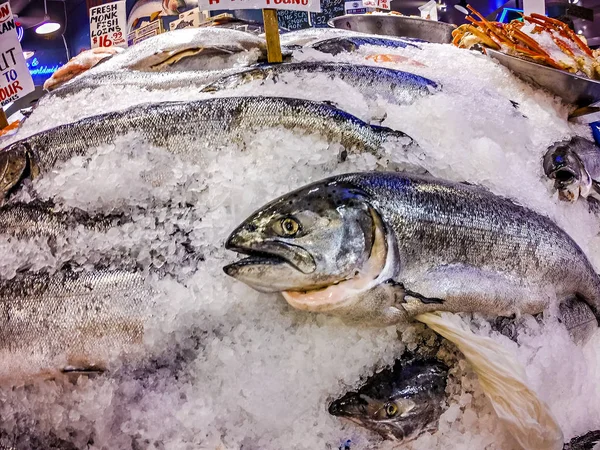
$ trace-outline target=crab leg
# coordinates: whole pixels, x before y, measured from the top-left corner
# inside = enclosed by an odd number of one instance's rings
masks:
[[[544,21],[555,26],[561,32],[565,33],[567,37],[574,41],[584,53],[593,58],[593,54],[590,48],[582,42],[576,34],[565,24],[555,19],[544,16],[536,13],[532,13],[531,17]]]

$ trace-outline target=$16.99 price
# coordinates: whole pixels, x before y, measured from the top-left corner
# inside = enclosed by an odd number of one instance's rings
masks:
[[[109,47],[113,45],[113,41],[116,41],[118,43],[122,41],[122,32],[115,32],[115,33],[94,37],[93,40],[94,44],[96,44],[100,47]]]

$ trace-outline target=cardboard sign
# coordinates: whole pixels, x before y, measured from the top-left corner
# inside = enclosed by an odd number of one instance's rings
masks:
[[[128,46],[126,38],[126,6],[125,1],[118,1],[102,5],[91,7],[89,11],[91,48],[103,47],[109,47],[113,46],[124,47]]]
[[[202,10],[229,10],[252,9],[275,9],[321,12],[320,0],[199,0],[199,8]]]
[[[16,100],[34,91],[35,87],[30,73],[27,66],[17,34],[14,18],[9,3],[0,4],[0,105],[3,106]]]
[[[363,0],[363,6],[369,8],[376,8],[390,10],[390,0]]]
[[[178,19],[170,23],[170,31],[192,27],[199,27],[201,23],[202,23],[208,19],[208,12],[204,11],[200,11],[198,7],[180,14]]]

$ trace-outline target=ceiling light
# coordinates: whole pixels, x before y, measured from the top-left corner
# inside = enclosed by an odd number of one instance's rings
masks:
[[[466,15],[467,15],[471,14],[469,12],[465,7],[458,4],[454,5],[454,6],[457,10]]]
[[[35,52],[33,51],[23,51],[23,54],[26,60],[30,58],[34,55]]]
[[[48,20],[36,28],[35,31],[38,34],[49,34],[54,32],[60,29],[62,27],[59,23]]]
[[[584,34],[583,33],[582,29],[581,31],[580,29],[577,33],[580,35]]]

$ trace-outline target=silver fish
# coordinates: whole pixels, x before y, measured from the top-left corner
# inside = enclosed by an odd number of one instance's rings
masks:
[[[407,39],[369,35],[355,35],[349,36],[336,37],[311,43],[310,47],[315,49],[321,52],[336,55],[343,52],[354,52],[360,47],[365,45],[386,47],[387,48],[404,48],[408,47],[421,48]]]
[[[172,69],[174,64],[185,59],[193,58],[198,61],[197,69],[203,69],[207,66],[202,61],[213,56],[226,55],[247,51],[256,50],[266,54],[266,41],[252,34],[236,30],[208,27],[206,28],[187,28],[157,35],[128,48],[123,52],[89,70],[86,74],[91,74],[122,69],[128,69],[146,71],[160,71]]]
[[[342,63],[322,62],[304,62],[300,63],[291,63],[262,67],[251,68],[222,78],[205,87],[201,92],[215,92],[235,88],[241,85],[257,80],[272,80],[277,83],[279,77],[286,74],[293,74],[299,76],[310,76],[316,73],[326,74],[333,79],[338,79],[342,80],[358,89],[368,99],[375,99],[382,97],[398,104],[411,104],[419,98],[431,94],[437,87],[436,83],[420,76],[400,71],[380,67]]]
[[[554,180],[554,186],[557,191],[561,200],[574,202],[580,197],[592,197],[600,200],[600,149],[596,143],[580,137],[575,137],[568,141],[562,141],[550,147],[544,157],[543,162],[544,171],[547,177]]]
[[[83,210],[73,209],[66,211],[58,211],[51,202],[34,201],[30,203],[11,203],[0,207],[0,234],[6,235],[20,239],[32,238],[38,236],[55,237],[59,234],[79,226],[98,231],[105,231],[116,223],[109,217],[92,217]]]
[[[120,270],[100,270],[92,272],[65,270],[54,274],[42,273],[23,273],[10,280],[0,280],[0,356],[3,362],[0,368],[0,380],[20,379],[39,376],[50,377],[73,371],[103,371],[113,359],[140,346],[148,307],[152,297],[152,290],[147,287],[141,274]]]
[[[281,292],[294,308],[336,314],[353,321],[383,325],[407,321],[422,313],[431,311],[478,312],[492,316],[536,314],[548,309],[558,310],[559,304],[573,297],[586,301],[597,317],[600,311],[600,279],[581,249],[564,231],[547,218],[478,187],[405,174],[372,172],[337,176],[309,185],[271,202],[244,221],[228,238],[225,247],[250,257],[224,267],[225,272],[258,290],[266,292]]]
[[[373,375],[355,392],[349,392],[329,405],[328,410],[330,414],[348,419],[366,428],[376,432],[386,439],[408,441],[415,439],[424,432],[436,430],[439,418],[446,408],[446,396],[445,392],[448,374],[448,368],[442,363],[434,359],[422,359],[410,354],[408,354],[397,360],[393,366]]]
[[[307,28],[305,29],[297,30],[281,34],[280,39],[280,44],[285,46],[290,45],[307,45],[317,41],[338,37],[356,35],[363,35],[365,34],[348,30],[333,28]],[[262,38],[265,35],[261,35]]]
[[[124,110],[83,119],[74,123],[57,127],[16,142],[0,152],[0,192],[7,192],[19,183],[22,178],[30,175],[34,177],[51,169],[59,162],[67,160],[74,156],[86,154],[92,147],[114,142],[115,138],[133,132],[141,133],[146,140],[192,161],[201,161],[198,140],[205,146],[217,147],[234,142],[244,143],[244,138],[258,131],[275,127],[282,127],[299,134],[317,134],[331,142],[339,142],[344,148],[376,153],[386,141],[396,145],[400,148],[410,146],[413,141],[403,133],[386,128],[370,126],[357,118],[328,104],[297,99],[268,97],[228,97],[189,102],[169,102],[140,105]]]
[[[203,70],[172,72],[150,72],[127,70],[117,70],[109,72],[103,72],[88,74],[76,78],[49,93],[46,98],[63,98],[86,89],[95,89],[102,86],[122,86],[126,87],[130,86],[142,88],[149,90],[166,90],[184,87],[202,88],[211,83],[225,76],[239,72],[246,68],[234,68],[219,70]]]

